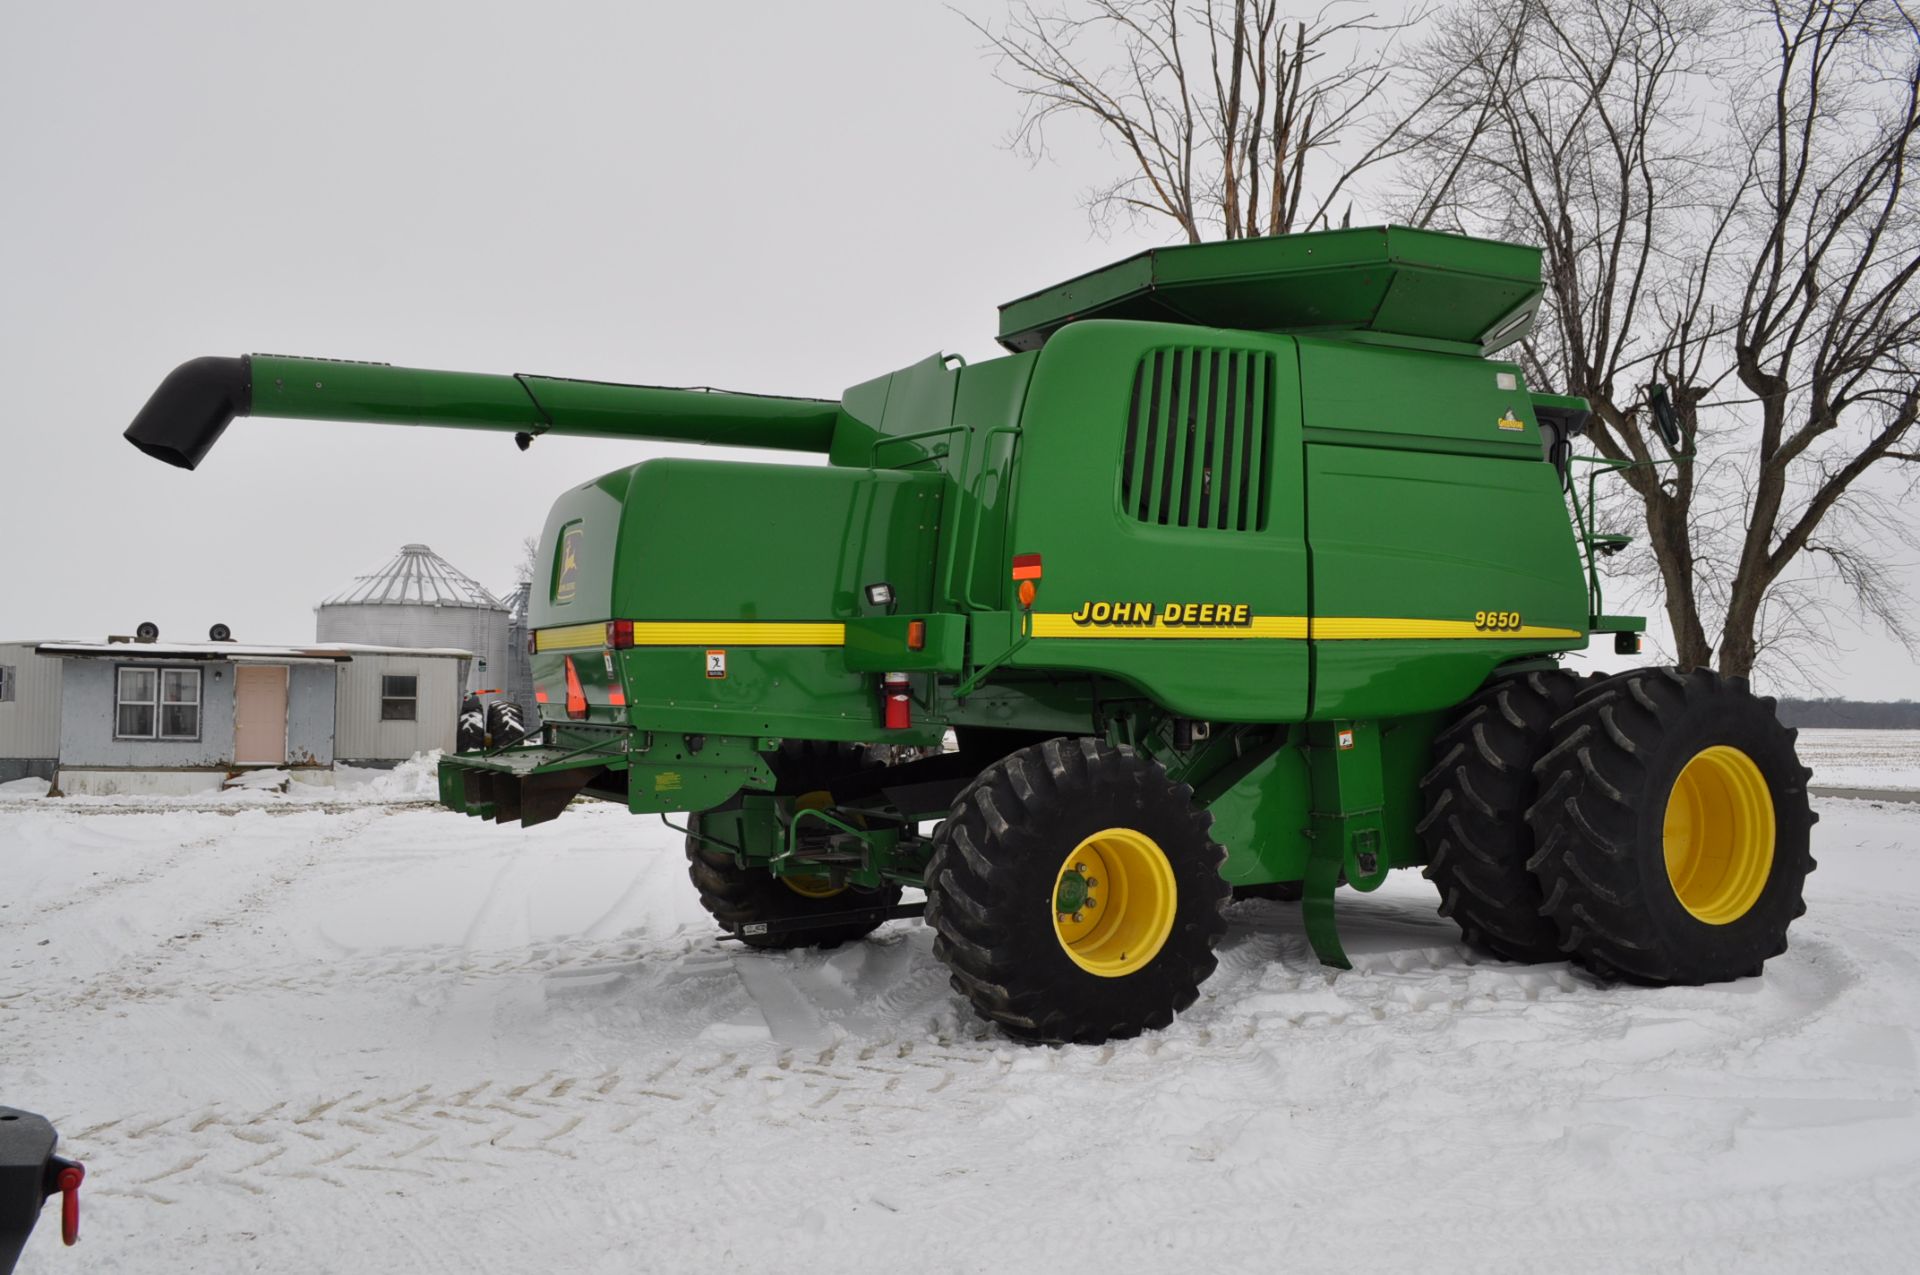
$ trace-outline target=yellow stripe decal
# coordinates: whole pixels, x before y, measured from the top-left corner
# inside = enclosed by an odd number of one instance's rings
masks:
[[[603,647],[605,643],[605,623],[590,623],[540,630],[536,632],[536,650],[543,651]]]
[[[1577,639],[1587,636],[1579,630],[1527,625],[1516,629],[1481,629],[1469,621],[1355,617],[1317,617],[1310,622],[1306,617],[1255,616],[1248,625],[1175,627],[1076,624],[1069,613],[1034,613],[1031,630],[1035,638],[1163,640],[1174,639],[1241,640],[1253,639],[1322,640],[1469,639],[1498,640],[1529,639]]]
[[[633,622],[634,646],[804,646],[837,647],[845,645],[845,627],[843,623],[788,622]],[[536,633],[536,647],[543,651],[605,646],[605,624],[590,624],[543,630]]]
[[[1469,621],[1358,617],[1319,617],[1311,621],[1300,616],[1255,616],[1244,626],[1081,626],[1067,613],[1034,613],[1031,630],[1035,638],[1163,640],[1351,640],[1505,640],[1578,639],[1587,635],[1577,630],[1532,625],[1506,630],[1481,629]],[[634,646],[845,646],[845,627],[842,623],[787,622],[634,622]],[[535,643],[540,652],[604,647],[605,624],[598,623],[539,630]]]

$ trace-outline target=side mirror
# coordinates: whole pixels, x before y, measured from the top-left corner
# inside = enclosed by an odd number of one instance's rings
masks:
[[[1657,383],[1649,389],[1649,401],[1655,425],[1660,435],[1670,449],[1679,449],[1681,439],[1676,417],[1668,395],[1667,386]]]

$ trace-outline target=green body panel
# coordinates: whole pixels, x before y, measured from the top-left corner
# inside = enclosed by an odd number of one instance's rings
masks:
[[[1347,330],[1388,333],[1496,348],[1526,336],[1541,294],[1539,249],[1400,227],[1371,227],[1155,249],[1002,306],[999,339],[1009,350],[1032,350],[1069,323],[1092,318],[1130,318],[1271,331]]]
[[[1094,321],[1064,328],[1043,350],[1030,387],[1010,527],[1011,551],[1042,554],[1045,568],[1033,610],[1043,615],[1071,617],[1089,602],[1146,603],[1161,611],[1168,603],[1246,606],[1251,617],[1306,617],[1309,597],[1297,373],[1292,338],[1154,324]],[[1230,530],[1144,521],[1122,505],[1121,484],[1135,374],[1145,360],[1162,359],[1162,421],[1184,404],[1202,418],[1219,386],[1205,383],[1174,385],[1168,360],[1191,349],[1266,359],[1272,370],[1266,394],[1252,403],[1270,431],[1258,480],[1269,492],[1264,525]],[[1176,714],[1221,721],[1294,721],[1306,715],[1310,685],[1306,641],[1149,636],[1148,626],[1087,625],[1082,636],[1039,636],[1013,656],[1012,667],[1075,670],[1120,678]],[[1137,464],[1144,468],[1148,459],[1136,436]],[[1172,455],[1176,473],[1186,467],[1185,455]]]
[[[874,616],[846,622],[845,664],[850,671],[869,673],[931,671],[958,673],[965,669],[967,625],[965,617],[952,614]],[[910,625],[923,625],[925,638],[919,651],[910,647]]]
[[[866,583],[890,582],[901,612],[933,611],[932,568],[940,524],[942,485],[937,474],[669,459],[646,462],[632,469],[612,600],[617,619],[660,620],[821,621],[848,619],[871,613],[860,591]]]

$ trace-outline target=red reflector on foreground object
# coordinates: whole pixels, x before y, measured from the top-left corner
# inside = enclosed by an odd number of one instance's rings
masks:
[[[924,649],[926,640],[926,626],[924,621],[916,620],[909,622],[906,643],[909,650],[918,651]]]
[[[606,646],[615,649],[630,649],[634,644],[634,622],[630,620],[613,620],[606,624]]]
[[[80,1217],[79,1188],[85,1176],[84,1167],[79,1164],[69,1164],[58,1173],[56,1184],[62,1195],[62,1238],[65,1245],[72,1246],[78,1241]]]
[[[569,719],[582,720],[588,716],[588,707],[581,682],[571,656],[564,657],[566,684],[566,712]]]
[[[1016,580],[1036,580],[1042,578],[1042,556],[1038,554],[1015,554],[1012,560],[1012,578]]]
[[[886,729],[895,730],[911,728],[910,681],[906,673],[888,673],[883,677],[882,690],[884,701],[884,725]]]

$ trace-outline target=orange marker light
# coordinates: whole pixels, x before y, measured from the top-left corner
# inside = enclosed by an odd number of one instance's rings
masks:
[[[1032,579],[1022,579],[1018,588],[1018,596],[1020,604],[1023,609],[1031,609],[1037,593],[1036,587]]]
[[[909,650],[919,651],[924,649],[926,640],[926,626],[924,621],[918,620],[909,621],[906,643]]]

